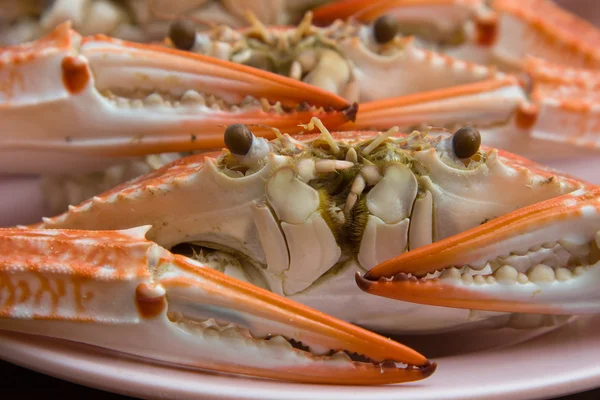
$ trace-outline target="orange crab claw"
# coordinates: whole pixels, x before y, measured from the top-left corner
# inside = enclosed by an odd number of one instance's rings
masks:
[[[362,290],[375,295],[422,304],[493,311],[558,314],[581,314],[598,312],[600,308],[600,275],[598,243],[600,239],[600,188],[587,187],[569,194],[522,208],[467,231],[411,251],[377,265],[363,276],[356,276],[357,283]],[[554,267],[534,263],[516,263],[511,257],[526,256],[534,260],[536,252],[557,246],[569,256],[564,265]],[[442,274],[435,278],[427,274],[435,274],[441,270]]]
[[[0,94],[0,117],[3,127],[0,139],[0,173],[32,173],[68,170],[74,168],[68,157],[76,158],[84,167],[92,161],[90,156],[109,158],[140,155],[152,153],[196,150],[223,146],[222,127],[235,122],[253,125],[266,125],[292,133],[303,130],[298,125],[318,116],[327,126],[335,127],[355,118],[356,107],[337,95],[307,84],[275,74],[219,59],[158,45],[132,43],[100,35],[83,38],[66,23],[41,40],[0,50],[3,66],[0,70],[0,81],[5,82]],[[276,137],[272,129],[260,128],[255,131],[258,136]]]
[[[511,77],[500,79],[491,79],[470,83],[391,98],[362,103],[355,122],[347,122],[341,129],[354,129],[358,130],[375,129],[385,129],[396,125],[406,128],[420,125],[425,121],[429,124],[436,126],[445,126],[459,123],[466,120],[488,125],[492,122],[505,121],[513,115],[523,101],[523,95],[518,80]]]
[[[251,376],[314,383],[375,385],[421,380],[431,375],[437,367],[419,353],[396,342],[336,319],[252,285],[227,276],[193,259],[172,253],[145,238],[149,225],[118,231],[0,229],[0,329],[42,335],[84,343],[158,362]],[[352,360],[353,353],[360,354],[359,360]]]

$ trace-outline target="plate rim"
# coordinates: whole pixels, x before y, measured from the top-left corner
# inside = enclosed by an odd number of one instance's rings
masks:
[[[180,399],[197,398],[221,400],[228,399],[283,399],[290,400],[310,398],[336,399],[361,398],[370,386],[319,385],[291,383],[187,369],[161,364],[147,363],[142,359],[121,354],[89,345],[57,339],[0,330],[0,358],[15,365],[75,384],[135,398],[151,399],[156,398],[175,398]],[[444,399],[478,399],[485,395],[486,400],[505,399],[543,399],[559,397],[600,387],[600,363],[585,368],[585,372],[560,369],[561,373],[552,375],[552,379],[536,376],[532,379],[517,380],[502,384],[501,390],[490,391],[481,384],[468,391],[444,391]],[[378,394],[373,399],[394,399],[403,393],[403,387],[407,388],[404,394],[412,399],[442,399],[436,394],[441,389],[434,384],[430,390],[421,391],[432,378],[422,381],[397,385],[377,386]],[[441,358],[437,361],[440,368],[444,368],[444,363],[454,359],[467,359],[505,351],[504,347],[480,352]],[[580,329],[572,323],[553,331],[509,347],[534,346],[545,337],[559,331]],[[600,327],[600,315],[585,317],[596,322],[585,328],[590,331]],[[167,384],[157,379],[149,379],[161,371],[175,376],[166,379]],[[191,378],[201,376],[201,385],[186,384],[188,375]],[[75,363],[65,363],[60,361],[72,357],[73,351],[78,357]],[[120,369],[125,367],[125,371],[109,376],[113,367]],[[111,367],[107,368],[100,360],[111,359]],[[302,391],[289,390],[290,387],[303,387]],[[221,386],[221,381],[238,384]],[[595,346],[596,350],[600,356],[600,346]],[[557,365],[553,364],[549,368],[554,371]],[[578,335],[573,335],[573,340],[578,341]],[[261,389],[261,383],[266,383]]]

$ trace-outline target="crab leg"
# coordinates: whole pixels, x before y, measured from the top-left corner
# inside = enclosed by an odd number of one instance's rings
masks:
[[[369,293],[400,300],[432,305],[495,311],[553,314],[578,314],[597,313],[600,309],[598,290],[600,286],[599,248],[600,234],[600,188],[587,187],[566,195],[525,207],[464,232],[406,253],[378,265],[361,277],[355,277],[360,288]],[[563,250],[562,260],[555,267],[534,262],[537,252]],[[472,276],[472,272],[488,266],[495,270],[492,274]],[[443,269],[440,278],[419,278]],[[460,268],[466,270],[461,275]]]
[[[402,345],[227,276],[187,257],[173,254],[145,238],[149,225],[120,231],[0,229],[0,329],[36,334],[81,342],[156,361],[232,373],[305,382],[360,384],[379,384],[420,380],[434,372],[435,366],[420,354]],[[350,360],[352,352],[364,355],[361,363]],[[395,362],[407,363],[407,367],[397,367]]]
[[[310,85],[267,72],[209,57],[156,45],[137,44],[102,36],[82,37],[64,23],[49,35],[35,42],[7,48],[0,52],[3,67],[0,71],[0,115],[3,127],[0,142],[0,171],[7,173],[30,173],[71,170],[77,161],[81,167],[90,167],[92,158],[114,158],[160,152],[169,152],[222,147],[222,127],[233,119],[249,124],[267,125],[292,132],[301,130],[297,125],[318,114],[330,126],[339,125],[354,117],[356,108],[340,97]],[[255,132],[260,136],[274,137],[273,130],[259,127]]]
[[[516,0],[495,0],[491,5],[497,16],[496,38],[493,43],[492,50],[494,56],[500,61],[518,68],[525,62],[527,56],[532,56],[573,67],[598,68],[600,64],[600,53],[597,46],[600,41],[600,34],[596,26],[585,20],[561,8],[553,2],[548,0],[533,0],[524,2]]]

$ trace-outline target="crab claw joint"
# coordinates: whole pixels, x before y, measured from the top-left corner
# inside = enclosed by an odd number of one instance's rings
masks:
[[[0,329],[48,336],[92,345],[158,362],[251,376],[304,382],[371,385],[414,381],[426,378],[435,371],[436,365],[415,351],[400,344],[225,275],[189,258],[173,254],[145,238],[149,225],[120,231],[42,230],[4,228],[0,230]]]
[[[377,265],[363,276],[356,275],[356,283],[364,292],[388,298],[429,305],[503,312],[554,314],[586,314],[600,312],[600,249],[600,188],[584,188],[565,195],[522,208],[461,233],[411,251]]]

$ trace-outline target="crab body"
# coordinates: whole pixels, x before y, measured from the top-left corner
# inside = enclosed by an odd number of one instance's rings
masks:
[[[357,273],[363,274],[386,260],[448,238],[524,207],[577,191],[587,184],[503,152],[487,148],[465,161],[454,156],[451,139],[416,132],[408,136],[395,133],[347,132],[324,137],[315,135],[285,136],[270,142],[268,152],[252,156],[240,156],[227,152],[215,155],[202,154],[182,159],[85,202],[54,218],[47,219],[35,228],[70,229],[124,229],[130,226],[153,225],[147,236],[161,246],[200,258],[203,262],[238,278],[345,320],[385,333],[422,333],[464,328],[493,323],[506,324],[511,315],[400,303],[367,295],[359,290],[352,277]],[[478,275],[502,274],[506,270],[528,283],[527,272],[539,263],[554,268],[576,268],[572,246],[548,242],[536,250],[465,268],[460,273],[480,284]],[[581,257],[595,257],[590,245]]]

